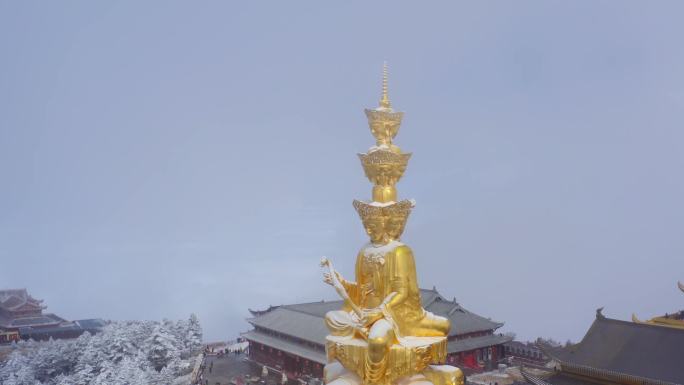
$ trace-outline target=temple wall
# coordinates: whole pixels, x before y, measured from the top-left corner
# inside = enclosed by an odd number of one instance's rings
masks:
[[[249,348],[248,355],[250,359],[259,364],[264,365],[279,370],[284,370],[289,377],[298,378],[304,375],[310,375],[321,379],[323,375],[323,365],[278,349],[251,341],[249,341]]]

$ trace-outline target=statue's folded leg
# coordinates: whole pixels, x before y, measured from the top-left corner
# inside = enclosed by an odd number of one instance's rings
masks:
[[[425,315],[418,323],[418,324],[411,329],[411,335],[430,337],[438,337],[445,336],[448,334],[450,327],[450,321],[445,317],[434,315],[433,313],[425,311]]]
[[[392,326],[386,319],[380,319],[374,323],[370,329],[368,337],[368,349],[365,367],[365,382],[369,384],[376,384],[381,383],[385,374],[387,363],[387,359],[390,345],[394,342],[395,338]]]
[[[355,327],[355,322],[349,312],[339,310],[337,311],[330,311],[326,313],[325,319],[326,325],[330,331],[332,335],[339,336],[350,336],[354,333]]]

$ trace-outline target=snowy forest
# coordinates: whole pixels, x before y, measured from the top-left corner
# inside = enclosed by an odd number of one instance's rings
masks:
[[[202,343],[202,332],[200,324],[196,316],[192,314],[189,320],[174,321],[165,320],[161,322],[145,321],[110,322],[101,332],[93,335],[86,333],[75,339],[55,340],[41,342],[29,341],[22,341],[14,345],[14,350],[0,368],[0,384],[5,385],[144,385],[172,385],[189,384],[190,376]]]

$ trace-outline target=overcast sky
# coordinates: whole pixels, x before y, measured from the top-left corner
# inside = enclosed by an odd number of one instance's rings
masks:
[[[371,188],[355,155],[374,145],[362,109],[378,105],[382,60],[389,61],[391,98],[395,107],[407,113],[396,143],[414,156],[399,187],[400,196],[418,200],[403,239],[415,252],[421,287],[437,289],[472,311],[499,321],[523,339],[545,336],[561,340],[582,338],[600,306],[608,317],[628,319],[633,311],[643,318],[684,308],[684,297],[675,284],[684,280],[684,128],[684,3],[677,1],[593,1],[353,2],[58,2],[0,1],[0,287],[24,287],[64,318],[149,319],[182,318],[196,311],[204,326],[206,340],[229,339],[248,329],[248,308],[335,298],[335,291],[321,283],[320,256],[329,256],[350,279],[356,252],[367,240],[351,203],[354,198],[369,199]]]

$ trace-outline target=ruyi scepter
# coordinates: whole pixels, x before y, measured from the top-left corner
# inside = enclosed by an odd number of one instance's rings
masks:
[[[363,319],[364,313],[351,299],[348,293],[345,288],[339,280],[337,272],[334,268],[332,262],[325,257],[321,258],[320,266],[324,268],[327,267],[332,284],[339,296],[349,304],[352,309],[359,319]]]

